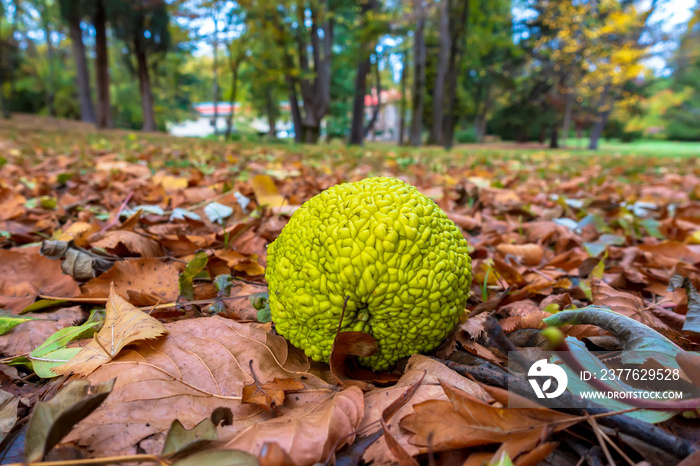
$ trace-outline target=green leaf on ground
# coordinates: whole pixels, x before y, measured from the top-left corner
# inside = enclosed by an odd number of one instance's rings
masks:
[[[184,271],[179,275],[179,287],[180,295],[188,299],[193,299],[194,293],[193,280],[206,266],[208,262],[208,256],[206,252],[200,251],[194,255],[194,256],[188,263]]]
[[[106,398],[111,392],[116,379],[112,379],[92,386],[88,380],[77,380],[62,388],[50,401],[38,401],[27,426],[25,449],[25,460],[30,463],[41,461],[47,453],[69,433],[75,425],[94,411]]]

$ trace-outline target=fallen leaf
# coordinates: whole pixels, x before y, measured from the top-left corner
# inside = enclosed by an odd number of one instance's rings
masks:
[[[91,338],[101,328],[104,323],[105,317],[103,310],[93,310],[90,316],[86,322],[79,326],[73,326],[60,329],[47,338],[41,345],[31,351],[27,357],[28,362],[27,366],[35,372],[39,377],[46,378],[52,378],[58,376],[53,370],[53,368],[66,363],[73,357],[77,355],[81,349],[80,347],[67,347],[68,344],[78,339]]]
[[[431,400],[413,406],[416,413],[404,417],[401,421],[400,426],[412,433],[411,443],[425,448],[429,445],[436,451],[498,443],[514,444],[529,438],[543,439],[545,432],[565,429],[579,422],[580,418],[546,408],[532,408],[510,409],[490,405],[472,395],[442,383],[442,387],[451,401]],[[504,446],[506,452],[510,446]]]
[[[136,453],[136,448],[142,448],[150,454],[158,454],[162,448],[165,433],[176,418],[187,428],[191,428],[219,407],[231,408],[236,420],[234,425],[220,429],[218,445],[227,442],[244,429],[268,418],[267,412],[255,405],[240,403],[244,386],[254,381],[247,364],[252,360],[256,375],[261,381],[294,378],[302,382],[306,389],[291,396],[282,408],[282,413],[299,406],[308,409],[316,405],[319,399],[326,399],[334,388],[308,372],[309,360],[296,358],[297,353],[290,353],[285,338],[268,333],[259,326],[241,323],[219,317],[181,320],[165,325],[168,334],[156,340],[145,340],[128,346],[112,361],[104,364],[87,377],[95,384],[116,377],[117,381],[113,393],[103,406],[76,428],[67,439],[85,446],[100,456]],[[153,440],[147,445],[138,445],[145,437]],[[267,440],[277,440],[276,435]]]
[[[270,412],[277,411],[279,406],[284,403],[286,393],[292,392],[304,389],[304,385],[300,382],[292,378],[281,379],[276,378],[269,382],[263,383],[256,381],[243,387],[242,398],[241,403],[251,403],[257,405]]]
[[[129,259],[117,262],[109,271],[89,281],[81,287],[82,293],[81,297],[107,298],[112,283],[117,293],[124,298],[128,298],[130,290],[144,293],[161,298],[163,302],[174,302],[178,296],[178,280],[180,268],[179,264],[162,260],[149,258]]]
[[[17,420],[17,409],[19,402],[19,397],[6,392],[0,389],[0,441],[2,441],[12,428]]]
[[[356,387],[351,387],[332,395],[324,401],[311,407],[305,406],[294,408],[282,416],[258,423],[245,430],[226,443],[226,447],[239,449],[258,456],[265,442],[273,440],[281,446],[295,463],[301,465],[310,465],[324,461],[336,450],[347,444],[352,444],[356,431],[362,420],[364,409],[364,401],[362,391]]]
[[[362,377],[352,374],[354,368],[357,375],[358,369],[354,363],[352,356],[369,357],[377,351],[377,341],[370,335],[364,332],[350,331],[348,332],[340,332],[336,334],[329,359],[330,370],[333,375],[340,384],[347,387],[351,386],[355,386],[363,390],[371,389],[371,385],[355,377]]]
[[[204,465],[209,466],[259,466],[258,459],[254,456],[239,450],[223,449],[217,450],[209,450],[196,453],[174,463],[173,466],[200,466]]]
[[[121,256],[131,256],[138,255],[142,257],[160,257],[165,255],[164,249],[157,241],[132,231],[124,230],[116,230],[92,235],[89,239],[90,245],[94,248],[102,248],[111,253]]]
[[[22,216],[25,212],[25,206],[26,198],[7,187],[0,187],[0,221],[8,220]]]
[[[73,223],[63,230],[56,240],[68,242],[72,241],[78,248],[86,245],[88,241],[88,237],[99,230],[99,226],[95,224],[91,224],[86,222],[79,221]]]
[[[167,457],[173,457],[185,454],[201,448],[218,439],[217,427],[220,425],[231,425],[233,421],[233,414],[229,408],[216,408],[211,416],[203,420],[191,429],[186,429],[178,419],[174,420],[171,425],[167,433],[161,455]]]
[[[463,390],[473,394],[480,399],[489,401],[493,398],[475,382],[467,379],[432,358],[422,355],[414,355],[409,360],[404,373],[399,381],[393,386],[385,388],[377,388],[365,394],[365,414],[359,429],[368,435],[381,429],[377,422],[381,417],[386,408],[426,374],[419,387],[408,402],[396,411],[393,418],[399,420],[413,412],[413,406],[422,402],[435,399],[448,400],[440,383],[441,381],[458,387]],[[362,458],[367,462],[373,462],[381,464],[392,463],[396,461],[389,450],[385,438],[381,437],[368,448]],[[417,456],[420,452],[419,448],[409,442],[410,434],[404,430],[399,429],[396,422],[390,422],[387,426],[398,444],[411,456]]]
[[[20,316],[13,314],[8,313],[0,309],[0,336],[8,332],[14,328],[18,325],[24,322],[32,320],[36,320],[36,318],[31,317],[24,315],[25,316]]]
[[[79,305],[74,307],[62,308],[52,312],[33,313],[23,314],[26,316],[39,319],[17,327],[7,334],[0,336],[0,354],[9,357],[29,353],[40,345],[55,332],[85,319],[86,314]]]
[[[694,352],[679,352],[676,356],[676,360],[683,372],[693,384],[700,387],[700,355]]]
[[[191,300],[194,298],[193,279],[206,267],[208,260],[208,254],[202,251],[195,254],[194,256],[187,264],[184,271],[179,275],[178,280],[179,294],[184,297]]]
[[[66,364],[57,367],[52,370],[59,375],[73,373],[86,376],[103,364],[114,359],[125,346],[141,340],[158,338],[168,332],[159,321],[144,312],[137,309],[118,295],[112,286],[106,306],[106,316],[105,323],[100,331],[94,335],[93,340]]]
[[[34,302],[39,294],[64,297],[75,297],[79,291],[78,286],[73,278],[63,273],[59,262],[50,259],[39,255],[36,248],[28,249],[0,250],[0,307],[15,313],[18,313]]]
[[[25,461],[30,462],[41,461],[46,453],[71,431],[74,425],[89,415],[107,398],[114,386],[114,379],[99,384],[91,385],[89,381],[82,380],[74,381],[61,389],[52,399],[46,402],[39,401],[33,411],[27,427],[25,450]]]
[[[602,280],[597,278],[591,278],[591,288],[594,305],[608,307],[616,312],[646,324],[663,325],[646,307],[641,298],[630,293],[615,290]]]
[[[512,255],[517,257],[526,265],[539,265],[544,257],[544,250],[541,245],[529,243],[530,244],[499,244],[496,248],[498,252],[504,256]]]
[[[252,183],[253,189],[258,205],[262,206],[264,205],[273,208],[281,207],[287,204],[286,199],[279,192],[274,182],[270,176],[261,174],[253,176]]]

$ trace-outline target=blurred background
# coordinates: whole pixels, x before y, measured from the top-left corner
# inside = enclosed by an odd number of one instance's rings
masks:
[[[119,128],[169,132],[174,135],[250,141],[450,146],[468,144],[514,144],[537,147],[595,149],[602,144],[660,144],[670,141],[700,141],[700,6],[693,0],[279,0],[242,0],[238,2],[203,0],[0,0],[0,105],[4,119],[18,112],[93,123],[99,129]]]

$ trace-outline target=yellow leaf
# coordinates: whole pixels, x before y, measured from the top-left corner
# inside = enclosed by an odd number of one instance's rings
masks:
[[[697,230],[692,233],[689,238],[689,242],[692,244],[700,244],[700,230]]]
[[[279,194],[277,187],[271,177],[267,175],[260,174],[253,177],[252,184],[256,199],[259,205],[266,205],[271,208],[280,207],[287,203],[283,196]]]
[[[86,222],[75,222],[58,237],[58,240],[63,241],[68,241],[73,240],[76,246],[80,247],[85,245],[89,236],[99,230],[99,226],[90,224]]]
[[[153,177],[153,182],[155,186],[160,184],[168,194],[188,187],[189,182],[187,178],[177,177],[170,175],[159,173]]]
[[[103,364],[114,359],[125,346],[140,340],[153,339],[168,333],[164,326],[159,321],[133,306],[117,294],[113,282],[110,286],[110,294],[106,306],[106,317],[104,326],[94,337],[92,341],[67,363],[52,370],[60,375],[71,373],[87,376]]]

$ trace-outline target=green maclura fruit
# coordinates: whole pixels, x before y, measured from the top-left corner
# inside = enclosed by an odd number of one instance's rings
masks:
[[[464,311],[471,283],[471,262],[466,241],[458,228],[435,203],[412,186],[393,178],[378,177],[334,186],[309,200],[296,211],[277,239],[269,246],[266,279],[268,283],[272,319],[278,332],[314,360],[328,361],[346,297],[347,303],[341,331],[362,331],[377,339],[378,350],[373,356],[360,359],[361,363],[375,370],[389,369],[399,358],[435,349],[455,327]]]

